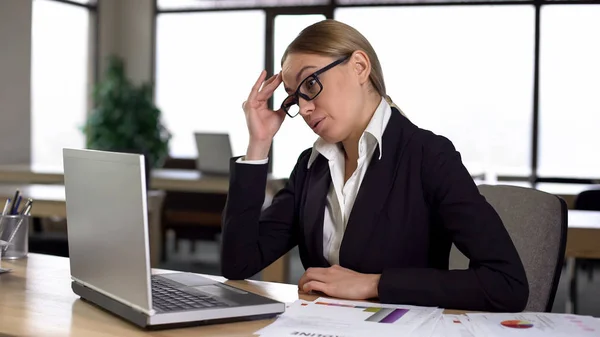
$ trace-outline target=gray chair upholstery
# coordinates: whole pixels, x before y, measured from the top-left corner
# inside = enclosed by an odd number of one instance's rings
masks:
[[[479,191],[494,208],[502,220],[517,250],[525,269],[529,285],[530,293],[525,311],[546,312],[551,311],[564,260],[567,232],[567,207],[565,201],[555,195],[524,187],[497,185],[479,185]],[[469,260],[453,245],[451,251],[449,264],[451,269],[467,269]]]

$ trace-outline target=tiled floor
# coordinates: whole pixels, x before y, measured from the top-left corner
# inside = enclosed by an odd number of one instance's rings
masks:
[[[162,268],[210,274],[220,274],[218,244],[214,242],[200,241],[196,242],[196,252],[191,254],[190,241],[180,240],[179,251],[175,252],[173,238],[168,239],[167,252],[168,260],[160,267]],[[578,313],[600,317],[600,269],[597,268],[593,274],[592,280],[589,280],[587,271],[580,271],[578,282]],[[563,272],[556,296],[553,308],[553,312],[564,312],[568,286]],[[304,272],[298,256],[297,249],[292,250],[290,283],[296,283]],[[260,279],[260,275],[255,275],[252,279]]]

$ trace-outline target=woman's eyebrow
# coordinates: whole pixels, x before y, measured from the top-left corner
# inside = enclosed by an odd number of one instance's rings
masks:
[[[310,66],[305,66],[297,73],[296,78],[296,82],[300,81],[300,78],[302,74],[305,70],[313,68],[318,68],[315,66],[308,65]]]
[[[297,73],[296,78],[296,82],[299,82],[300,78],[304,71],[309,69],[316,68],[317,68],[316,66],[308,65],[309,66],[305,66]],[[284,88],[285,90],[288,94],[292,94],[295,90],[292,89],[284,85]]]

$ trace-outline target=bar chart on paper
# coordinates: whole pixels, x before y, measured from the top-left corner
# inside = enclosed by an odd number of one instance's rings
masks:
[[[309,313],[313,316],[326,317],[342,322],[352,322],[353,326],[362,325],[374,327],[379,326],[383,328],[387,326],[394,326],[396,330],[400,325],[404,331],[409,332],[415,329],[429,319],[437,320],[441,315],[442,310],[431,307],[422,307],[406,305],[391,305],[379,303],[374,303],[323,298],[319,298],[313,302],[308,303],[304,308],[308,309],[302,314],[302,310],[297,311],[303,315]]]
[[[365,317],[364,321],[370,322],[383,323],[394,323],[401,319],[405,314],[409,312],[409,309],[390,308],[374,307],[370,307],[358,305],[336,303],[326,302],[315,302],[316,305],[334,306],[343,307],[353,308],[363,312]]]
[[[321,297],[312,302],[299,300],[287,306],[285,311],[274,323],[254,333],[263,337],[297,336],[306,334],[306,336],[342,336],[347,337],[378,336],[409,337],[417,328],[424,337],[431,334],[441,317],[443,310],[435,307],[422,307],[406,305],[394,305],[356,301],[341,300]]]

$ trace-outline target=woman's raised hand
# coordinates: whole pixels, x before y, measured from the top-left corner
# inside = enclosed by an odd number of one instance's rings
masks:
[[[265,81],[266,75],[266,71],[263,70],[258,79],[252,88],[247,100],[242,105],[245,115],[250,138],[245,160],[254,160],[267,158],[273,137],[277,132],[282,124],[285,117],[285,112],[281,109],[275,111],[268,108],[268,100],[273,94],[276,89],[282,82],[281,73],[274,75]]]

